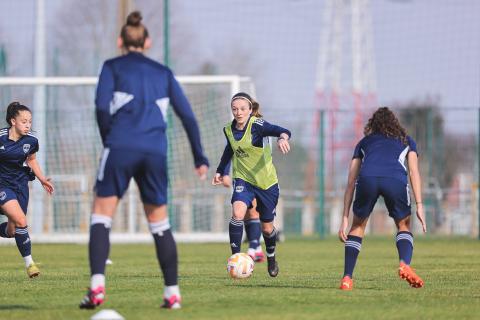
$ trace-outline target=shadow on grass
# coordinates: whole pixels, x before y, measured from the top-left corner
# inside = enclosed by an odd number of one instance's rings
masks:
[[[34,310],[34,308],[30,306],[26,305],[0,305],[0,310]]]

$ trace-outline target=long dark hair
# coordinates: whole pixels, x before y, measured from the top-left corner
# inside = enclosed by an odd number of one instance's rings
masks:
[[[232,97],[231,102],[231,103],[235,100],[239,99],[243,99],[249,102],[250,106],[252,110],[252,116],[254,116],[258,118],[262,118],[263,117],[261,113],[260,112],[260,107],[259,103],[255,100],[248,94],[244,92],[239,92]]]
[[[381,107],[374,112],[372,116],[368,121],[364,129],[364,135],[366,136],[372,134],[382,134],[388,137],[400,139],[403,144],[407,145],[407,135],[406,131],[400,124],[398,119],[392,111],[387,107]]]
[[[12,125],[11,120],[18,116],[21,110],[22,111],[27,111],[31,113],[31,110],[27,107],[26,106],[21,104],[18,102],[11,102],[7,108],[6,117],[6,121],[11,128]]]
[[[127,19],[126,24],[122,27],[120,35],[123,41],[123,46],[127,49],[129,48],[127,47],[143,48],[146,40],[149,35],[147,28],[141,23],[142,19],[142,14],[138,11],[134,11],[128,15]]]

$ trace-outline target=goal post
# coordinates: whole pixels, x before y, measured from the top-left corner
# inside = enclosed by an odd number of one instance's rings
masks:
[[[89,221],[95,178],[102,150],[102,146],[95,119],[94,104],[96,77],[0,77],[0,100],[5,109],[9,102],[5,97],[32,107],[36,104],[43,103],[44,117],[33,114],[33,130],[45,130],[40,135],[46,141],[39,141],[41,153],[45,160],[44,173],[53,178],[56,188],[54,196],[49,196],[42,192],[42,202],[30,200],[28,214],[30,224],[40,221],[41,225],[31,227],[32,237],[35,242],[84,242],[88,240]],[[167,133],[169,138],[168,164],[169,170],[169,197],[168,201],[170,221],[178,241],[228,241],[228,219],[231,214],[230,189],[210,186],[210,182],[225,146],[225,138],[222,132],[223,125],[231,119],[229,104],[231,96],[241,90],[255,95],[255,87],[250,78],[233,75],[176,76],[189,100],[199,124],[204,150],[210,162],[207,181],[200,181],[194,172],[193,158],[187,136],[180,121],[169,108]],[[131,183],[119,206],[112,227],[112,242],[147,242],[151,241],[139,194],[135,184]],[[34,101],[34,92],[40,85],[46,89],[45,101]],[[35,122],[36,118],[46,119],[42,126]]]

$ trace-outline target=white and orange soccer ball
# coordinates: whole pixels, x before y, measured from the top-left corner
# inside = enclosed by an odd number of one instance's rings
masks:
[[[254,268],[254,262],[252,258],[248,254],[244,253],[236,253],[229,258],[227,262],[227,271],[232,278],[237,279],[247,278],[251,276],[253,272]]]

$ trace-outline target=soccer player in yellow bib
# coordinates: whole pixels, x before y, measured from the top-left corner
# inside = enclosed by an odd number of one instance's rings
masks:
[[[231,109],[234,120],[226,125],[223,130],[227,139],[227,143],[219,165],[212,180],[213,185],[223,184],[223,174],[230,160],[232,161],[233,174],[232,217],[229,224],[229,235],[232,254],[240,252],[243,233],[244,219],[248,209],[252,207],[252,203],[255,198],[262,226],[262,232],[265,243],[269,276],[277,277],[279,271],[278,264],[275,259],[276,231],[273,225],[275,210],[279,196],[278,178],[272,160],[270,143],[268,137],[278,137],[277,142],[278,147],[283,154],[287,154],[290,150],[289,140],[291,136],[290,130],[269,123],[251,114],[254,110],[258,112],[259,104],[246,93],[240,92],[233,96],[231,102]]]

